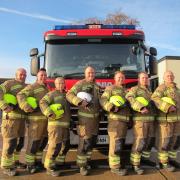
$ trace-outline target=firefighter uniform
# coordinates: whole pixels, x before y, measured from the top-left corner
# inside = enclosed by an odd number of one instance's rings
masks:
[[[86,167],[87,165],[87,160],[90,159],[93,147],[96,143],[98,133],[99,121],[100,111],[99,113],[100,108],[99,99],[99,93],[100,89],[98,85],[94,82],[88,82],[84,79],[85,80],[81,80],[74,85],[66,95],[68,101],[73,104],[79,107],[78,114],[78,119],[77,132],[79,136],[79,141],[77,157],[77,165],[80,167]],[[82,99],[78,97],[77,96],[78,92],[84,92],[88,93],[92,95],[92,101],[89,103],[87,108],[80,106]]]
[[[65,94],[66,93],[62,93],[58,90],[53,90],[55,91],[50,92],[41,99],[40,103],[40,107],[43,113],[47,118],[48,116],[48,146],[47,153],[45,159],[45,167],[48,169],[53,169],[55,166],[57,157],[60,162],[65,162],[65,156],[69,149],[69,142],[70,144],[69,137],[69,132],[70,118],[71,116],[70,111],[70,107],[66,99]],[[50,107],[51,104],[61,104],[64,112],[59,118],[53,119],[50,118],[50,115],[54,114]]]
[[[122,107],[120,105],[118,112],[113,112],[114,105],[110,102],[110,98],[114,96],[121,96],[125,101],[125,96],[126,92],[123,86],[117,86],[113,85],[108,87],[107,87],[101,97],[100,101],[102,106],[104,110],[108,112],[108,124],[109,144],[109,165],[111,169],[119,169],[123,168],[121,160],[122,156],[122,152],[125,141],[127,130],[127,123],[129,122],[130,114],[130,110],[126,102]]]
[[[175,83],[166,84],[164,83],[159,86],[155,91],[152,96],[152,100],[154,101],[158,109],[159,109],[158,114],[157,121],[158,119],[158,134],[159,138],[158,149],[158,157],[161,164],[165,167],[168,165],[169,159],[167,158],[170,158],[170,160],[176,160],[177,156],[177,149],[179,148],[180,144],[180,89],[178,88],[177,87]],[[172,99],[174,103],[175,101],[176,111],[174,112],[168,112],[169,108],[173,105],[163,100],[163,97],[167,97]]]
[[[16,80],[9,80],[0,85],[0,108],[1,108],[3,112],[2,117],[2,124],[1,128],[3,140],[3,147],[2,152],[1,167],[7,169],[13,168],[15,164],[14,163],[19,161],[19,156],[20,152],[24,145],[25,127],[25,122],[27,117],[25,113],[16,105],[11,112],[7,113],[4,110],[9,106],[4,100],[4,95],[8,93],[9,94],[16,96],[16,94],[26,86],[25,82],[20,82]]]
[[[30,107],[27,102],[27,98],[29,97],[33,97],[36,99],[38,106],[33,112],[28,114],[28,141],[26,153],[25,158],[25,160],[28,166],[36,165],[35,164],[35,162],[41,163],[42,159],[43,151],[46,146],[48,140],[47,127],[47,119],[42,113],[39,107],[39,102],[42,98],[48,91],[47,87],[45,85],[37,83],[34,83],[34,84],[26,86],[23,90],[18,93],[17,97],[20,108],[26,112],[28,111],[26,110]]]
[[[134,167],[136,167],[140,166],[141,157],[143,154],[145,158],[149,158],[151,149],[154,145],[155,139],[154,125],[155,115],[155,109],[151,101],[151,96],[152,94],[147,87],[139,85],[135,86],[136,87],[131,88],[129,92],[127,93],[126,97],[130,103],[133,110],[134,110],[133,115],[134,127],[133,125],[134,138],[134,142],[132,147],[132,151],[130,157],[131,162]],[[140,111],[144,107],[143,103],[139,102],[136,97],[141,97],[148,101],[148,105],[145,107],[148,109],[148,113],[144,114],[141,114]]]

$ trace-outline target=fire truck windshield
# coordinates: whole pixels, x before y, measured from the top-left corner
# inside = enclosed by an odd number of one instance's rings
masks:
[[[118,70],[126,71],[131,73],[131,76],[134,72],[137,76],[137,72],[143,71],[145,70],[144,55],[144,49],[139,48],[137,55],[132,53],[132,47],[138,44],[134,44],[124,43],[123,44],[117,43],[78,43],[80,44],[74,43],[52,43],[48,42],[46,45],[45,62],[45,66],[47,70],[48,77],[53,77],[62,76],[70,78],[77,77],[82,77],[84,68],[90,65],[94,67],[96,71],[96,78],[102,78],[109,77],[113,76],[114,72]]]

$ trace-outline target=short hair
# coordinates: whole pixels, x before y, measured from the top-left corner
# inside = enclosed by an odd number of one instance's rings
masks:
[[[148,73],[144,71],[142,71],[138,73],[138,78],[140,78],[140,75],[143,74],[147,75],[148,77]]]
[[[96,69],[92,66],[89,65],[85,67],[84,72],[89,68],[91,68],[95,70]]]
[[[121,74],[125,76],[124,72],[122,71],[115,71],[114,76],[114,77],[118,74],[120,73]]]
[[[39,72],[42,71],[46,72],[46,69],[45,68],[41,68],[37,71]]]

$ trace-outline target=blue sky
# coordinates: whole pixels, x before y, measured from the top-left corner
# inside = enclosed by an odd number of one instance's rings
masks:
[[[29,73],[29,67],[30,63],[29,50],[34,47],[38,47],[40,52],[43,52],[44,45],[43,42],[43,33],[51,28],[56,24],[63,24],[90,17],[95,17],[104,18],[107,14],[121,9],[121,11],[130,16],[139,20],[141,25],[141,29],[145,32],[147,45],[156,47],[158,51],[158,59],[164,56],[169,55],[180,56],[180,13],[179,9],[180,5],[180,0],[175,0],[171,1],[167,0],[153,0],[149,1],[145,0],[95,0],[90,1],[86,0],[72,0],[67,2],[67,0],[0,0],[0,73],[0,77],[13,77],[16,69],[19,67],[25,67],[28,72],[28,80],[32,80]]]

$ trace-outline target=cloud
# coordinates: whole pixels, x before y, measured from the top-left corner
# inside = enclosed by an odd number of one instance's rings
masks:
[[[46,15],[41,14],[29,13],[19,11],[15,10],[2,7],[0,7],[0,11],[3,12],[15,14],[23,16],[25,16],[29,17],[43,20],[57,22],[64,23],[68,24],[73,22],[68,20],[57,18],[56,18]]]

